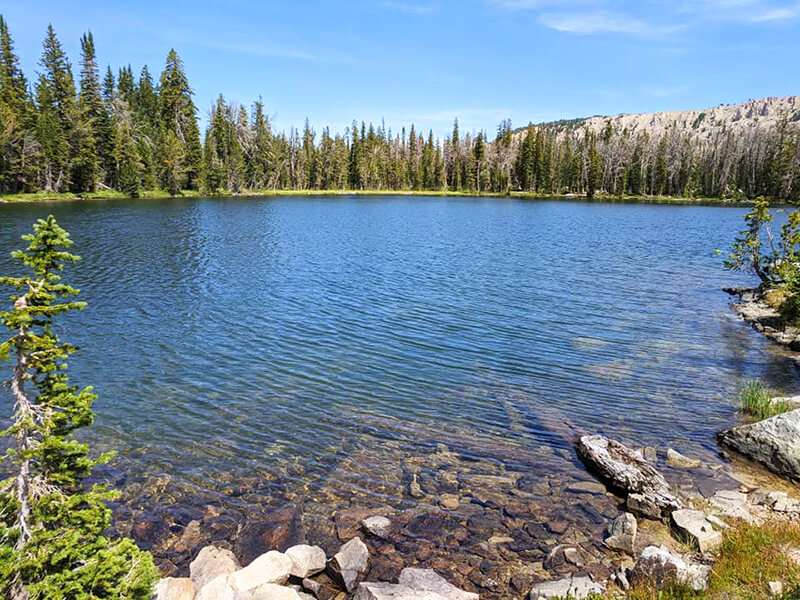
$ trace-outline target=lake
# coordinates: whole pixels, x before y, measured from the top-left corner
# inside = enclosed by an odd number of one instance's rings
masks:
[[[210,540],[231,540],[245,557],[301,537],[331,548],[348,525],[330,520],[334,509],[357,516],[360,508],[406,511],[403,542],[395,545],[403,560],[435,565],[445,554],[485,559],[485,536],[507,534],[515,540],[504,550],[524,561],[541,560],[550,541],[581,532],[599,532],[619,508],[611,497],[577,491],[576,483],[592,480],[575,458],[569,442],[580,431],[603,433],[633,444],[675,448],[712,466],[690,480],[679,472],[667,476],[701,492],[725,477],[713,434],[737,422],[735,389],[745,378],[758,377],[785,393],[798,390],[798,371],[787,356],[733,316],[722,286],[752,283],[750,276],[726,272],[715,249],[726,251],[743,222],[744,208],[455,198],[313,197],[108,201],[0,205],[0,274],[20,273],[8,255],[36,218],[52,213],[71,234],[83,260],[65,273],[90,307],[64,319],[60,337],[82,347],[70,363],[72,382],[97,388],[97,425],[83,433],[95,448],[120,452],[113,464],[98,473],[125,491],[115,508],[121,533],[131,533],[156,553],[164,570],[183,570],[195,546]],[[567,525],[516,534],[514,520]],[[440,510],[443,493],[460,497],[458,508]],[[590,535],[580,542],[588,553],[601,551]],[[10,393],[2,390],[4,416],[10,411]],[[200,521],[202,534],[187,525]]]

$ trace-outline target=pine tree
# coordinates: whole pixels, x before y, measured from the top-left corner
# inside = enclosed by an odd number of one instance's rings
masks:
[[[13,42],[6,22],[0,14],[0,192],[17,192],[29,187],[36,174],[36,154],[31,133],[35,115],[27,90],[27,83],[14,50]]]
[[[71,159],[74,155],[72,147],[74,125],[76,120],[75,87],[70,64],[52,26],[49,24],[43,46],[43,54],[40,63],[44,71],[39,78],[36,91],[39,114],[37,121],[37,137],[42,153],[42,172],[43,186],[46,191],[62,191],[69,186],[69,168]]]
[[[79,257],[69,253],[70,235],[50,216],[34,224],[34,233],[22,237],[30,245],[12,255],[33,272],[23,277],[0,277],[0,283],[16,289],[12,310],[0,313],[0,320],[9,330],[12,336],[0,345],[0,358],[15,360],[10,386],[16,403],[12,424],[3,434],[15,442],[2,459],[14,474],[0,487],[0,590],[11,600],[77,599],[81,598],[149,600],[156,575],[151,556],[139,550],[131,539],[110,540],[102,533],[110,524],[111,511],[104,503],[115,495],[98,486],[88,487],[83,483],[95,465],[110,458],[90,459],[87,446],[73,438],[74,431],[93,422],[92,404],[96,397],[91,389],[70,385],[66,371],[68,358],[77,348],[59,339],[54,326],[58,315],[85,307],[85,303],[72,300],[79,291],[61,282],[60,271]]]
[[[175,50],[171,49],[167,57],[165,70],[161,73],[160,84],[160,113],[162,129],[162,161],[178,161],[181,165],[181,177],[177,185],[192,189],[197,189],[202,166],[202,150],[198,125],[196,118],[196,108],[192,99],[193,93],[185,73],[183,63]],[[170,157],[164,154],[168,149],[180,151],[180,156]],[[170,182],[163,181],[165,187],[170,187]],[[169,132],[176,140],[169,139]]]

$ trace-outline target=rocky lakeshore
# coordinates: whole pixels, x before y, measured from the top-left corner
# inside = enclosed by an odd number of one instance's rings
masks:
[[[354,537],[361,536],[371,555],[364,581],[396,582],[403,568],[433,569],[459,588],[488,599],[523,598],[537,583],[560,580],[578,573],[605,582],[649,545],[660,546],[671,539],[661,522],[638,518],[636,542],[631,554],[613,547],[627,542],[607,539],[609,526],[629,509],[626,495],[608,488],[588,471],[574,447],[581,434],[564,415],[543,407],[536,416],[547,427],[554,445],[523,444],[509,438],[466,435],[464,431],[431,425],[423,428],[404,422],[382,419],[361,419],[364,442],[356,435],[343,440],[343,460],[319,482],[294,460],[270,459],[278,474],[267,478],[257,469],[247,478],[234,473],[222,480],[218,491],[197,491],[165,474],[121,481],[122,474],[109,473],[107,479],[125,491],[115,509],[115,525],[121,534],[132,535],[140,545],[153,552],[162,576],[188,577],[190,563],[204,546],[213,545],[233,552],[243,566],[269,550],[283,551],[300,543],[320,547],[329,558]],[[676,497],[707,500],[719,491],[737,489],[740,484],[714,446],[682,445],[642,448],[625,439],[661,473]],[[391,535],[385,539],[365,534],[360,521],[373,516],[384,516],[392,522]],[[385,441],[378,447],[371,442],[376,436]]]
[[[762,288],[736,287],[723,288],[723,291],[739,300],[731,303],[732,310],[756,330],[771,340],[796,352],[800,352],[800,327],[790,324],[775,307],[770,305]],[[800,357],[793,357],[795,361],[799,361]]]
[[[744,485],[714,492],[707,497],[681,496],[657,468],[660,454],[651,448],[634,449],[603,436],[585,435],[576,441],[576,454],[599,481],[583,484],[587,494],[612,501],[615,510],[603,517],[602,541],[599,546],[580,542],[579,532],[572,531],[573,543],[558,535],[563,525],[556,522],[536,522],[532,513],[524,511],[525,502],[519,501],[514,525],[483,540],[474,551],[482,551],[482,558],[462,562],[458,538],[469,535],[468,524],[446,514],[454,507],[442,507],[438,517],[433,513],[411,516],[383,510],[353,509],[334,514],[339,542],[331,553],[316,544],[264,545],[261,554],[245,562],[223,544],[209,545],[194,553],[186,576],[167,577],[158,584],[156,600],[311,600],[475,600],[481,598],[528,598],[535,600],[569,596],[578,599],[615,590],[621,596],[637,580],[664,585],[674,580],[700,591],[707,586],[715,549],[722,543],[722,532],[739,522],[763,524],[773,521],[800,523],[800,502],[786,492]],[[503,548],[520,548],[538,526],[551,540],[541,546],[540,560],[526,560],[527,571],[516,570],[509,583],[503,577],[520,565],[502,564]],[[408,535],[420,527],[438,527],[445,553],[417,549],[411,560],[415,565],[405,567]],[[671,449],[661,458],[688,473],[702,466],[695,460]],[[787,556],[800,562],[800,548],[786,548]],[[776,580],[765,593],[783,586]]]

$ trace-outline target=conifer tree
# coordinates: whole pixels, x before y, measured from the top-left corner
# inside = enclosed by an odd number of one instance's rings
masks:
[[[162,127],[162,152],[179,150],[181,156],[169,157],[162,153],[162,161],[172,161],[179,162],[181,166],[179,184],[189,189],[196,189],[198,185],[203,152],[201,147],[199,130],[196,118],[196,108],[192,99],[193,93],[185,73],[183,63],[175,50],[171,49],[167,57],[165,69],[162,73],[160,81],[160,112]],[[163,180],[165,187],[170,188],[170,182]]]
[[[0,347],[0,358],[15,361],[10,386],[16,404],[11,426],[2,433],[14,441],[2,460],[13,475],[0,486],[0,591],[10,600],[80,599],[149,600],[156,574],[151,556],[139,550],[130,539],[109,539],[102,533],[110,524],[110,510],[104,503],[114,495],[99,486],[88,487],[84,482],[94,466],[110,457],[90,458],[87,446],[73,438],[74,431],[93,422],[92,404],[95,399],[92,389],[70,385],[66,372],[67,360],[77,348],[60,340],[56,332],[56,317],[70,311],[84,309],[85,303],[73,300],[79,291],[60,281],[63,267],[79,259],[67,251],[72,243],[67,232],[50,216],[35,223],[33,234],[23,236],[28,248],[12,253],[31,273],[18,277],[0,277],[0,284],[16,289],[11,310],[0,313],[0,320],[12,334]]]
[[[47,191],[61,191],[68,187],[70,161],[73,155],[71,144],[74,125],[76,118],[75,95],[76,91],[69,61],[51,24],[49,25],[43,46],[43,53],[40,64],[44,70],[38,81],[36,91],[39,114],[37,121],[37,138],[41,148],[43,188]]]
[[[0,192],[16,192],[28,188],[35,176],[36,154],[31,132],[34,121],[34,112],[27,91],[27,83],[14,50],[13,42],[6,22],[0,14]]]

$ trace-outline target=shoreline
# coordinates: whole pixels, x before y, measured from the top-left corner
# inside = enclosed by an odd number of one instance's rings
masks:
[[[47,203],[80,201],[85,200],[154,200],[200,198],[259,198],[282,197],[337,197],[352,196],[371,197],[394,196],[423,197],[484,198],[554,201],[570,201],[590,203],[639,204],[691,206],[717,206],[746,207],[752,205],[752,200],[743,201],[721,198],[687,198],[667,196],[622,196],[603,194],[597,194],[592,199],[583,194],[549,194],[533,192],[512,191],[508,193],[468,191],[422,190],[255,190],[238,193],[223,193],[219,194],[205,193],[194,190],[185,190],[176,195],[171,195],[162,190],[143,191],[136,199],[114,190],[108,190],[82,194],[66,192],[58,193],[47,193],[43,192],[14,194],[0,194],[0,204]]]

